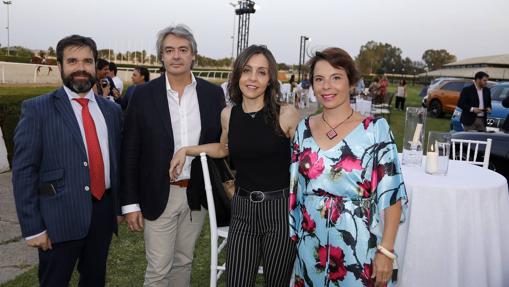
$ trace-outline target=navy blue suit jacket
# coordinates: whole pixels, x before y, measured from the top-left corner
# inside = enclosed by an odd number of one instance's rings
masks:
[[[35,235],[46,230],[52,242],[56,243],[84,238],[88,234],[92,211],[92,201],[90,191],[86,191],[84,187],[90,185],[86,151],[77,120],[65,90],[61,88],[53,92],[24,101],[22,107],[22,114],[15,131],[14,142],[13,173],[13,186],[17,212],[23,237]],[[119,186],[118,165],[120,154],[121,130],[121,110],[119,105],[97,96],[95,97],[105,119],[108,131],[110,162],[111,192],[114,200],[112,207],[117,215],[119,209],[117,197]],[[56,189],[56,195],[47,195],[39,194],[40,185],[51,183]],[[116,227],[116,218],[107,218],[103,220],[115,220]]]
[[[469,111],[473,107],[479,107],[479,98],[475,84],[466,87],[461,91],[457,106],[462,109],[462,113],[460,118],[460,122],[465,125],[472,125],[477,117],[477,114]],[[484,86],[483,91],[483,100],[485,108],[492,108],[491,103],[491,96],[490,89]],[[486,121],[487,117],[485,112],[484,121]]]

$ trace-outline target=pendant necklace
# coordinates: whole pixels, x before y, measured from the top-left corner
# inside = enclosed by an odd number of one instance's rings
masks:
[[[243,112],[245,113],[251,117],[252,119],[256,119],[255,118],[257,114],[260,110],[259,110],[255,112]],[[242,106],[243,110],[245,110],[243,103]]]
[[[342,121],[334,127],[333,127],[325,120],[324,113],[322,113],[322,119],[327,125],[330,129],[326,134],[329,139],[330,140],[334,139],[338,134],[337,133],[335,130],[337,128],[349,119],[350,119],[353,114],[353,109],[352,109],[350,114],[346,119]]]

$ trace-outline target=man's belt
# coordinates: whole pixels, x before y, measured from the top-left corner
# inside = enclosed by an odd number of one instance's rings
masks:
[[[187,188],[189,184],[189,179],[184,179],[182,180],[170,182],[170,185],[174,185],[178,186],[182,188]]]

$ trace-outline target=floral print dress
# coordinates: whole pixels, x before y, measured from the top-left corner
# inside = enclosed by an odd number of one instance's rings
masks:
[[[374,282],[371,278],[376,247],[380,242],[383,229],[383,210],[401,200],[403,209],[401,222],[406,214],[407,198],[393,136],[385,119],[366,118],[335,146],[327,150],[321,150],[311,135],[308,117],[299,123],[293,142],[290,191],[290,236],[297,241],[298,253],[294,269],[295,273],[295,286],[374,286]]]

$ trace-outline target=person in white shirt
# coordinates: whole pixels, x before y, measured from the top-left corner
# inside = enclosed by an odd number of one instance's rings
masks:
[[[117,66],[114,62],[110,62],[109,65],[110,77],[112,78],[113,82],[119,93],[121,96],[123,89],[123,82],[120,77],[117,76],[118,70]]]
[[[121,138],[121,110],[119,106],[94,93],[92,88],[96,80],[96,70],[97,50],[95,42],[90,38],[77,35],[72,35],[59,41],[56,48],[57,62],[63,84],[57,91],[23,101],[22,114],[15,131],[13,165],[13,190],[22,234],[28,245],[38,249],[39,259],[38,273],[40,286],[68,286],[76,265],[80,275],[79,286],[105,286],[106,265],[108,252],[113,233],[117,231],[117,225],[119,180],[118,170]]]
[[[128,106],[124,122],[121,166],[123,187],[121,197],[122,213],[125,214],[129,229],[133,231],[144,231],[147,266],[144,286],[189,286],[195,242],[199,237],[206,213],[204,208],[192,201],[188,187],[193,185],[190,171],[191,157],[183,167],[183,171],[177,179],[170,182],[169,171],[170,163],[176,151],[182,147],[208,143],[219,142],[221,133],[221,111],[225,105],[225,98],[221,88],[202,79],[193,76],[191,70],[197,54],[197,46],[193,35],[188,27],[184,25],[168,26],[159,32],[157,39],[158,54],[165,68],[165,74],[136,88]]]
[[[489,75],[482,71],[478,71],[474,77],[474,83],[471,85],[466,87],[461,91],[457,106],[463,110],[459,121],[461,122],[465,131],[473,130],[474,131],[486,131],[486,126],[487,114],[491,112],[491,95],[490,90],[487,86]]]

